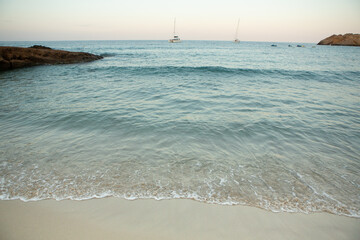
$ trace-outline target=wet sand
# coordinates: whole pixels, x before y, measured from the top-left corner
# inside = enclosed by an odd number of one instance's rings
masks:
[[[61,239],[186,239],[274,239],[279,240],[284,239],[337,239],[360,239],[360,219],[346,217],[325,213],[308,214],[294,213],[275,213],[256,208],[243,206],[226,206],[207,204],[183,199],[155,201],[157,200],[138,200],[132,201],[114,198],[105,198],[81,201],[63,200],[65,201],[46,200],[34,202],[23,202],[18,200],[0,201],[0,239],[4,240]]]

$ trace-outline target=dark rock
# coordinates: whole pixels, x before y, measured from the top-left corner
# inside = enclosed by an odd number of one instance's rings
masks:
[[[318,44],[319,45],[326,45],[345,46],[360,46],[360,34],[356,34],[346,33],[348,34],[340,35],[342,34],[337,35],[333,35],[320,41]]]
[[[46,47],[38,45],[35,45],[29,48],[13,47],[0,47],[0,70],[6,70],[24,67],[28,67],[32,66],[52,64],[64,64],[88,62],[101,59],[104,57],[88,53],[80,52],[72,52],[60,50],[56,50]]]
[[[50,49],[52,48],[40,45],[34,45],[28,48],[42,49]]]
[[[11,65],[9,61],[2,59],[0,59],[0,71],[3,70],[11,69]]]

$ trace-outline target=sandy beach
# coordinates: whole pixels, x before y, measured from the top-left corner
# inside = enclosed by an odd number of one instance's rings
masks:
[[[132,239],[278,239],[358,239],[360,235],[360,219],[353,218],[324,213],[309,214],[293,213],[273,213],[257,208],[242,206],[226,206],[207,204],[189,200],[138,200],[132,201],[114,198],[105,198],[92,200],[78,201],[66,200],[62,201],[48,200],[33,202],[23,202],[18,200],[6,201],[0,201],[0,238],[4,240],[27,239]]]

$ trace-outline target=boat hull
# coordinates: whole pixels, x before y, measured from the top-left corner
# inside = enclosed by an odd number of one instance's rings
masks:
[[[169,39],[169,42],[172,43],[179,43],[182,41],[179,39]]]

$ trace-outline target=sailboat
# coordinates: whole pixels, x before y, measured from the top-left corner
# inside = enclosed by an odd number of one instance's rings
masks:
[[[240,40],[238,39],[238,35],[239,23],[240,19],[238,19],[237,27],[235,36],[234,43],[240,43]]]
[[[169,42],[172,43],[177,43],[181,42],[181,41],[178,35],[176,35],[176,17],[174,20],[174,30],[173,35],[175,36],[171,39],[169,39]]]

